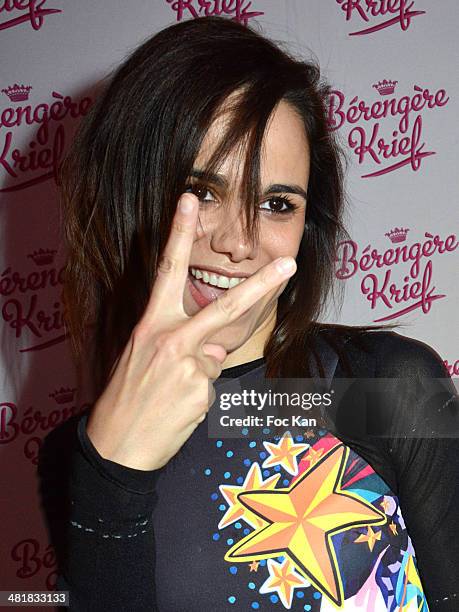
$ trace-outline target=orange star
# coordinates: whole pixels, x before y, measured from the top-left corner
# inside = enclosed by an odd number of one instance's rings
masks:
[[[387,511],[390,506],[390,502],[388,500],[384,499],[380,504],[380,505],[383,509],[386,514],[387,514]]]
[[[309,468],[311,468],[320,458],[323,454],[324,450],[323,448],[316,450],[312,448],[311,447],[308,453],[303,459],[309,461]]]
[[[273,475],[264,481],[259,464],[255,462],[251,466],[242,486],[228,485],[219,485],[220,491],[229,505],[227,510],[217,526],[221,529],[235,522],[241,518],[255,528],[260,527],[266,523],[262,521],[239,502],[237,498],[239,493],[253,489],[264,490],[274,489],[280,477],[280,474]]]
[[[249,564],[250,572],[254,571],[257,572],[259,564],[259,562],[257,561],[253,561]]]
[[[270,456],[266,458],[262,466],[264,468],[280,465],[288,472],[292,475],[296,475],[298,472],[298,467],[297,456],[305,450],[311,447],[309,444],[298,444],[294,443],[290,432],[286,431],[280,440],[277,444],[265,441],[263,443]]]
[[[379,525],[386,522],[386,515],[356,494],[341,489],[341,481],[349,453],[349,447],[339,444],[317,461],[314,466],[301,474],[294,484],[287,488],[270,491],[256,491],[241,493],[238,497],[239,501],[269,524],[255,530],[230,548],[225,555],[225,561],[239,562],[272,558],[282,553],[287,553],[301,575],[308,579],[337,605],[341,605],[343,601],[343,587],[332,539],[332,535],[354,527],[372,524]]]
[[[373,551],[374,546],[377,540],[381,540],[381,532],[373,532],[371,526],[367,526],[367,534],[360,534],[354,542],[360,543],[363,542],[367,542],[369,547],[370,551]]]
[[[393,535],[398,535],[397,529],[397,525],[392,521],[389,525],[389,527]]]
[[[295,567],[291,560],[287,557],[281,564],[269,558],[267,564],[269,573],[269,577],[260,588],[259,593],[264,594],[275,592],[277,593],[282,603],[287,609],[291,608],[292,601],[295,588],[306,587],[310,587],[310,582],[294,571]]]

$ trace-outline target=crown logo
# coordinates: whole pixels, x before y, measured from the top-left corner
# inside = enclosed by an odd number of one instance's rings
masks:
[[[32,258],[37,265],[48,265],[53,263],[55,254],[58,251],[54,250],[46,249],[44,250],[40,248],[38,251],[34,251],[32,254],[28,254],[28,257]]]
[[[382,96],[389,95],[393,93],[398,82],[397,80],[394,81],[385,79],[373,85],[374,88],[378,90],[379,94]]]
[[[67,403],[73,401],[74,397],[74,393],[76,390],[76,388],[67,388],[61,387],[61,389],[55,391],[48,396],[55,400],[57,404],[62,404]]]
[[[14,102],[25,101],[29,99],[29,93],[33,86],[26,86],[15,83],[14,85],[2,90],[2,92],[6,94],[10,99],[10,100]]]
[[[392,243],[399,243],[405,241],[406,239],[407,234],[409,230],[408,228],[397,228],[398,227],[395,228],[389,232],[385,233],[385,237],[386,236],[390,239]]]

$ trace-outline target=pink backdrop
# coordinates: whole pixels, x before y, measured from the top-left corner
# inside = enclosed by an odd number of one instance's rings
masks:
[[[442,356],[452,376],[457,379],[459,364],[456,317],[458,298],[457,231],[459,186],[457,181],[458,51],[456,41],[459,17],[455,0],[235,0],[98,0],[0,0],[0,194],[2,239],[0,281],[2,351],[1,355],[0,448],[2,455],[1,590],[52,590],[56,579],[56,563],[40,511],[36,473],[37,454],[45,434],[94,400],[84,388],[77,388],[63,323],[60,299],[64,254],[60,238],[60,223],[54,179],[57,166],[80,118],[86,114],[97,93],[99,81],[145,38],[173,22],[208,14],[220,14],[260,28],[270,37],[285,42],[294,53],[308,57],[312,50],[335,89],[329,101],[329,124],[338,131],[352,161],[347,183],[350,205],[348,225],[353,241],[341,245],[335,273],[345,286],[345,304],[340,314],[329,308],[326,321],[361,324],[384,320],[401,322],[400,332],[427,342]]]

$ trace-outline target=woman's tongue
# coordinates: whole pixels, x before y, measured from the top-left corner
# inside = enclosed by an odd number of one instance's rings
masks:
[[[202,279],[197,279],[190,274],[190,279],[193,284],[206,299],[211,300],[215,300],[220,294],[224,293],[227,289],[218,287],[204,282]]]

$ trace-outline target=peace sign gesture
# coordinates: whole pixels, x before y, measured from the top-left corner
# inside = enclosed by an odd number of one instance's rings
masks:
[[[178,451],[206,415],[215,397],[213,382],[220,376],[227,353],[223,346],[206,342],[214,334],[237,319],[270,291],[280,285],[296,271],[296,263],[293,257],[280,258],[264,266],[243,282],[227,290],[191,318],[183,309],[183,298],[199,210],[198,199],[193,194],[187,193],[181,196],[172,224],[171,232],[159,263],[155,280],[148,303],[140,320],[134,328],[121,356],[116,364],[106,388],[95,404],[88,420],[87,432],[94,446],[103,457],[129,467],[144,470],[158,469],[166,464]],[[291,264],[282,269],[281,263]]]

